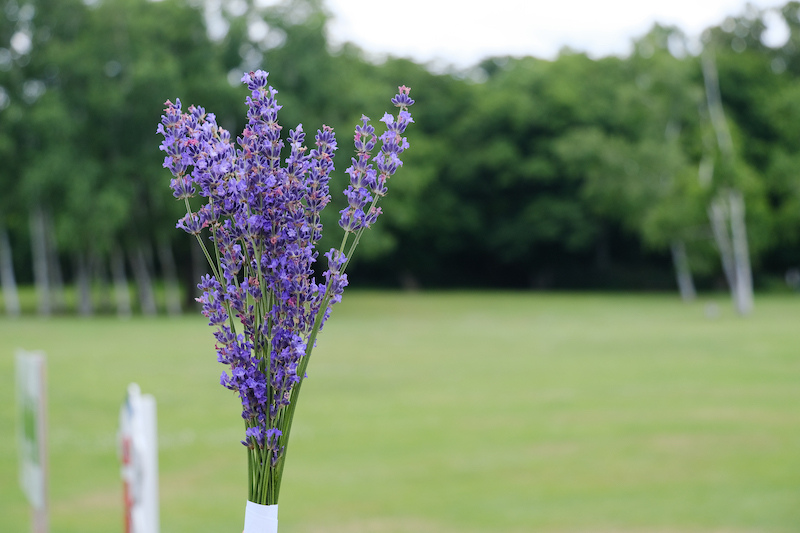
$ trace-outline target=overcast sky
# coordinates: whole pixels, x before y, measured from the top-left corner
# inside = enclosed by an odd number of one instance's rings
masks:
[[[329,28],[332,44],[352,41],[376,55],[387,54],[412,58],[419,62],[433,62],[463,67],[474,65],[483,58],[494,55],[531,55],[543,58],[553,58],[563,46],[587,52],[593,57],[629,54],[631,40],[646,33],[655,21],[678,26],[691,37],[698,37],[705,27],[720,24],[726,16],[744,13],[745,0],[361,0],[327,0],[327,7],[335,16]],[[762,9],[783,6],[787,1],[751,0],[751,4]],[[775,23],[770,37],[776,44],[785,39],[786,29]]]

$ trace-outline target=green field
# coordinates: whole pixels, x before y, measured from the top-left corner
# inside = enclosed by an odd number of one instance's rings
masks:
[[[582,295],[527,293],[350,293],[334,312],[313,355],[293,431],[280,507],[281,533],[429,533],[528,532],[557,533],[795,532],[800,529],[800,296],[759,296],[753,317],[737,318],[724,298],[685,305],[672,295]],[[49,364],[52,533],[107,533],[122,530],[122,497],[116,443],[118,412],[128,383],[134,381],[158,399],[162,533],[241,532],[245,499],[245,455],[238,441],[244,433],[235,396],[219,386],[211,333],[202,318],[69,318],[0,320],[0,530],[11,533],[29,531],[27,507],[16,482],[13,364],[16,347],[45,350]],[[716,302],[719,312],[708,314],[708,302]]]

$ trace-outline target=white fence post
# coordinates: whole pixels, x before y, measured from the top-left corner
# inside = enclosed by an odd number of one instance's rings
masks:
[[[121,471],[124,487],[125,533],[159,533],[158,451],[156,411],[155,398],[151,395],[142,395],[138,384],[132,383],[128,388],[126,399],[120,411],[119,449],[122,463]]]
[[[32,532],[37,533],[47,533],[49,529],[47,492],[48,486],[47,441],[47,400],[46,361],[43,353],[18,350],[16,354],[16,376],[18,423],[18,436],[20,463],[19,477],[20,485],[32,507]]]

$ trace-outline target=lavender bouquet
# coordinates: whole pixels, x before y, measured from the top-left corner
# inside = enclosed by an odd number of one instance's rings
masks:
[[[281,137],[275,89],[268,85],[268,74],[260,70],[242,76],[251,94],[246,100],[248,123],[234,146],[230,133],[217,125],[215,115],[192,105],[184,114],[179,100],[167,103],[157,130],[164,138],[161,148],[166,154],[163,166],[171,171],[173,196],[185,202],[187,213],[176,226],[196,236],[213,272],[200,280],[202,312],[214,329],[217,358],[229,368],[221,374],[221,385],[237,393],[241,401],[248,469],[248,500],[245,517],[245,531],[276,531],[278,502],[289,437],[298,398],[312,350],[334,303],[340,302],[347,281],[346,268],[362,236],[382,212],[377,203],[387,192],[388,180],[402,164],[400,156],[409,145],[403,134],[413,120],[407,109],[414,103],[406,86],[391,100],[400,112],[383,116],[386,131],[378,137],[366,116],[355,129],[355,155],[346,171],[351,181],[344,192],[348,202],[338,222],[344,232],[340,246],[325,253],[327,268],[320,283],[315,280],[313,266],[319,255],[315,247],[323,232],[319,214],[330,201],[329,184],[337,143],[333,130],[325,125],[315,134],[315,148],[307,150],[302,124],[290,131],[285,142]],[[204,199],[201,206],[192,207],[197,194]],[[281,163],[285,144],[289,144],[288,157]]]

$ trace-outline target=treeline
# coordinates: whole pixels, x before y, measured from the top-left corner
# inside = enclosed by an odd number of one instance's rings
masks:
[[[335,127],[341,148],[326,219],[326,246],[334,244],[352,130],[362,113],[379,119],[398,85],[409,85],[417,102],[405,166],[392,183],[382,218],[365,241],[351,272],[356,286],[672,289],[679,278],[683,297],[691,298],[695,286],[748,289],[752,271],[756,286],[773,283],[800,263],[800,8],[795,1],[768,15],[752,8],[707,30],[700,45],[691,43],[677,28],[657,26],[636,41],[632,56],[594,59],[566,49],[554,60],[502,57],[487,59],[468,71],[436,73],[410,60],[391,58],[376,64],[354,44],[332,51],[324,35],[329,16],[320,0],[290,0],[268,8],[246,1],[200,4],[186,0],[2,0],[0,23],[0,271],[6,310],[15,311],[15,284],[36,282],[40,312],[58,312],[64,283],[78,286],[80,312],[89,313],[103,306],[121,313],[178,311],[189,301],[202,264],[187,236],[173,227],[183,207],[171,197],[155,130],[166,99],[205,106],[233,133],[243,127],[245,89],[237,82],[244,71],[263,67],[279,92],[282,123],[287,130],[301,121],[309,132],[323,124]],[[790,37],[780,46],[764,44],[765,19],[788,25]],[[154,280],[163,281],[163,301],[155,296]],[[128,294],[129,279],[135,280],[136,296]]]

